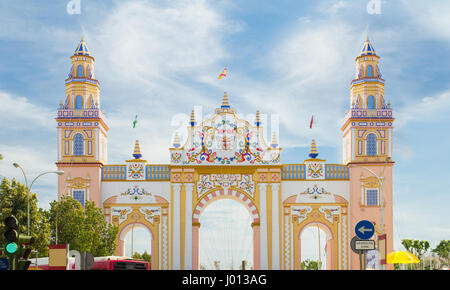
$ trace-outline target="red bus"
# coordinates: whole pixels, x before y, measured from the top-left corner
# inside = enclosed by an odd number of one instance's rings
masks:
[[[94,264],[91,270],[150,270],[150,263],[146,261],[134,259],[128,257],[110,256],[105,257],[94,257]],[[48,257],[44,258],[30,259],[31,263],[28,270],[51,270],[49,267],[49,261]],[[75,262],[75,258],[69,256],[68,260],[68,264],[66,270],[78,270]]]

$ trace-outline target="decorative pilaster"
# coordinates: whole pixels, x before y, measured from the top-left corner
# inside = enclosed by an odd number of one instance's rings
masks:
[[[193,189],[194,183],[184,183],[185,189],[185,235],[184,256],[185,254],[184,261],[184,270],[192,270],[192,212],[192,207]]]
[[[172,269],[177,270],[181,270],[180,240],[180,207],[181,187],[182,183],[172,183],[173,199],[173,204],[172,221],[173,225],[172,240]]]
[[[260,267],[261,270],[268,270],[268,253],[267,232],[267,214],[266,210],[267,206],[267,183],[259,183],[260,210]]]
[[[280,263],[280,233],[279,212],[280,208],[279,201],[279,195],[280,183],[271,183],[272,195],[272,253],[272,265],[271,270],[281,270]]]

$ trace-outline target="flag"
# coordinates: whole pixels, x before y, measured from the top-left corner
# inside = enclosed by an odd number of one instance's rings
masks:
[[[137,123],[137,119],[138,115],[137,116],[136,114],[135,119],[133,122],[133,127],[134,129]]]
[[[219,76],[218,79],[221,79],[222,77],[226,76],[226,71],[227,71],[225,67],[223,71]]]
[[[313,122],[313,115],[310,122],[310,130],[312,128]]]

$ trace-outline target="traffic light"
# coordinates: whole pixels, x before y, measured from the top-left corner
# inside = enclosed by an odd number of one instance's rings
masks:
[[[17,269],[20,270],[27,270],[32,261],[27,260],[31,252],[31,247],[30,247],[34,242],[34,238],[30,236],[19,234],[18,241],[19,249],[17,253],[19,258],[17,262]]]
[[[15,270],[16,269],[17,253],[19,249],[19,247],[17,243],[19,236],[18,231],[17,233],[18,227],[18,223],[17,219],[13,216],[10,216],[5,219],[4,223],[6,228],[5,229],[4,236],[6,240],[4,247],[6,255],[8,256],[10,268],[11,270]]]
[[[6,228],[4,234],[6,241],[4,248],[5,252],[8,257],[9,261],[9,270],[27,270],[31,262],[28,258],[31,252],[30,246],[34,243],[34,238],[30,236],[22,234],[19,234],[19,227],[18,220],[14,216],[10,216],[5,219],[4,223]]]

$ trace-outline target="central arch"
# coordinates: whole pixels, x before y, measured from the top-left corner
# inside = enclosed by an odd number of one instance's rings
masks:
[[[204,194],[197,204],[193,211],[192,222],[192,267],[195,271],[199,269],[199,244],[200,240],[199,237],[200,217],[205,208],[210,204],[219,199],[232,199],[237,201],[244,205],[244,206],[249,212],[252,218],[252,223],[251,225],[253,233],[253,264],[255,269],[260,269],[260,215],[256,206],[247,194],[237,189],[226,189],[220,188],[218,189],[214,189]]]

